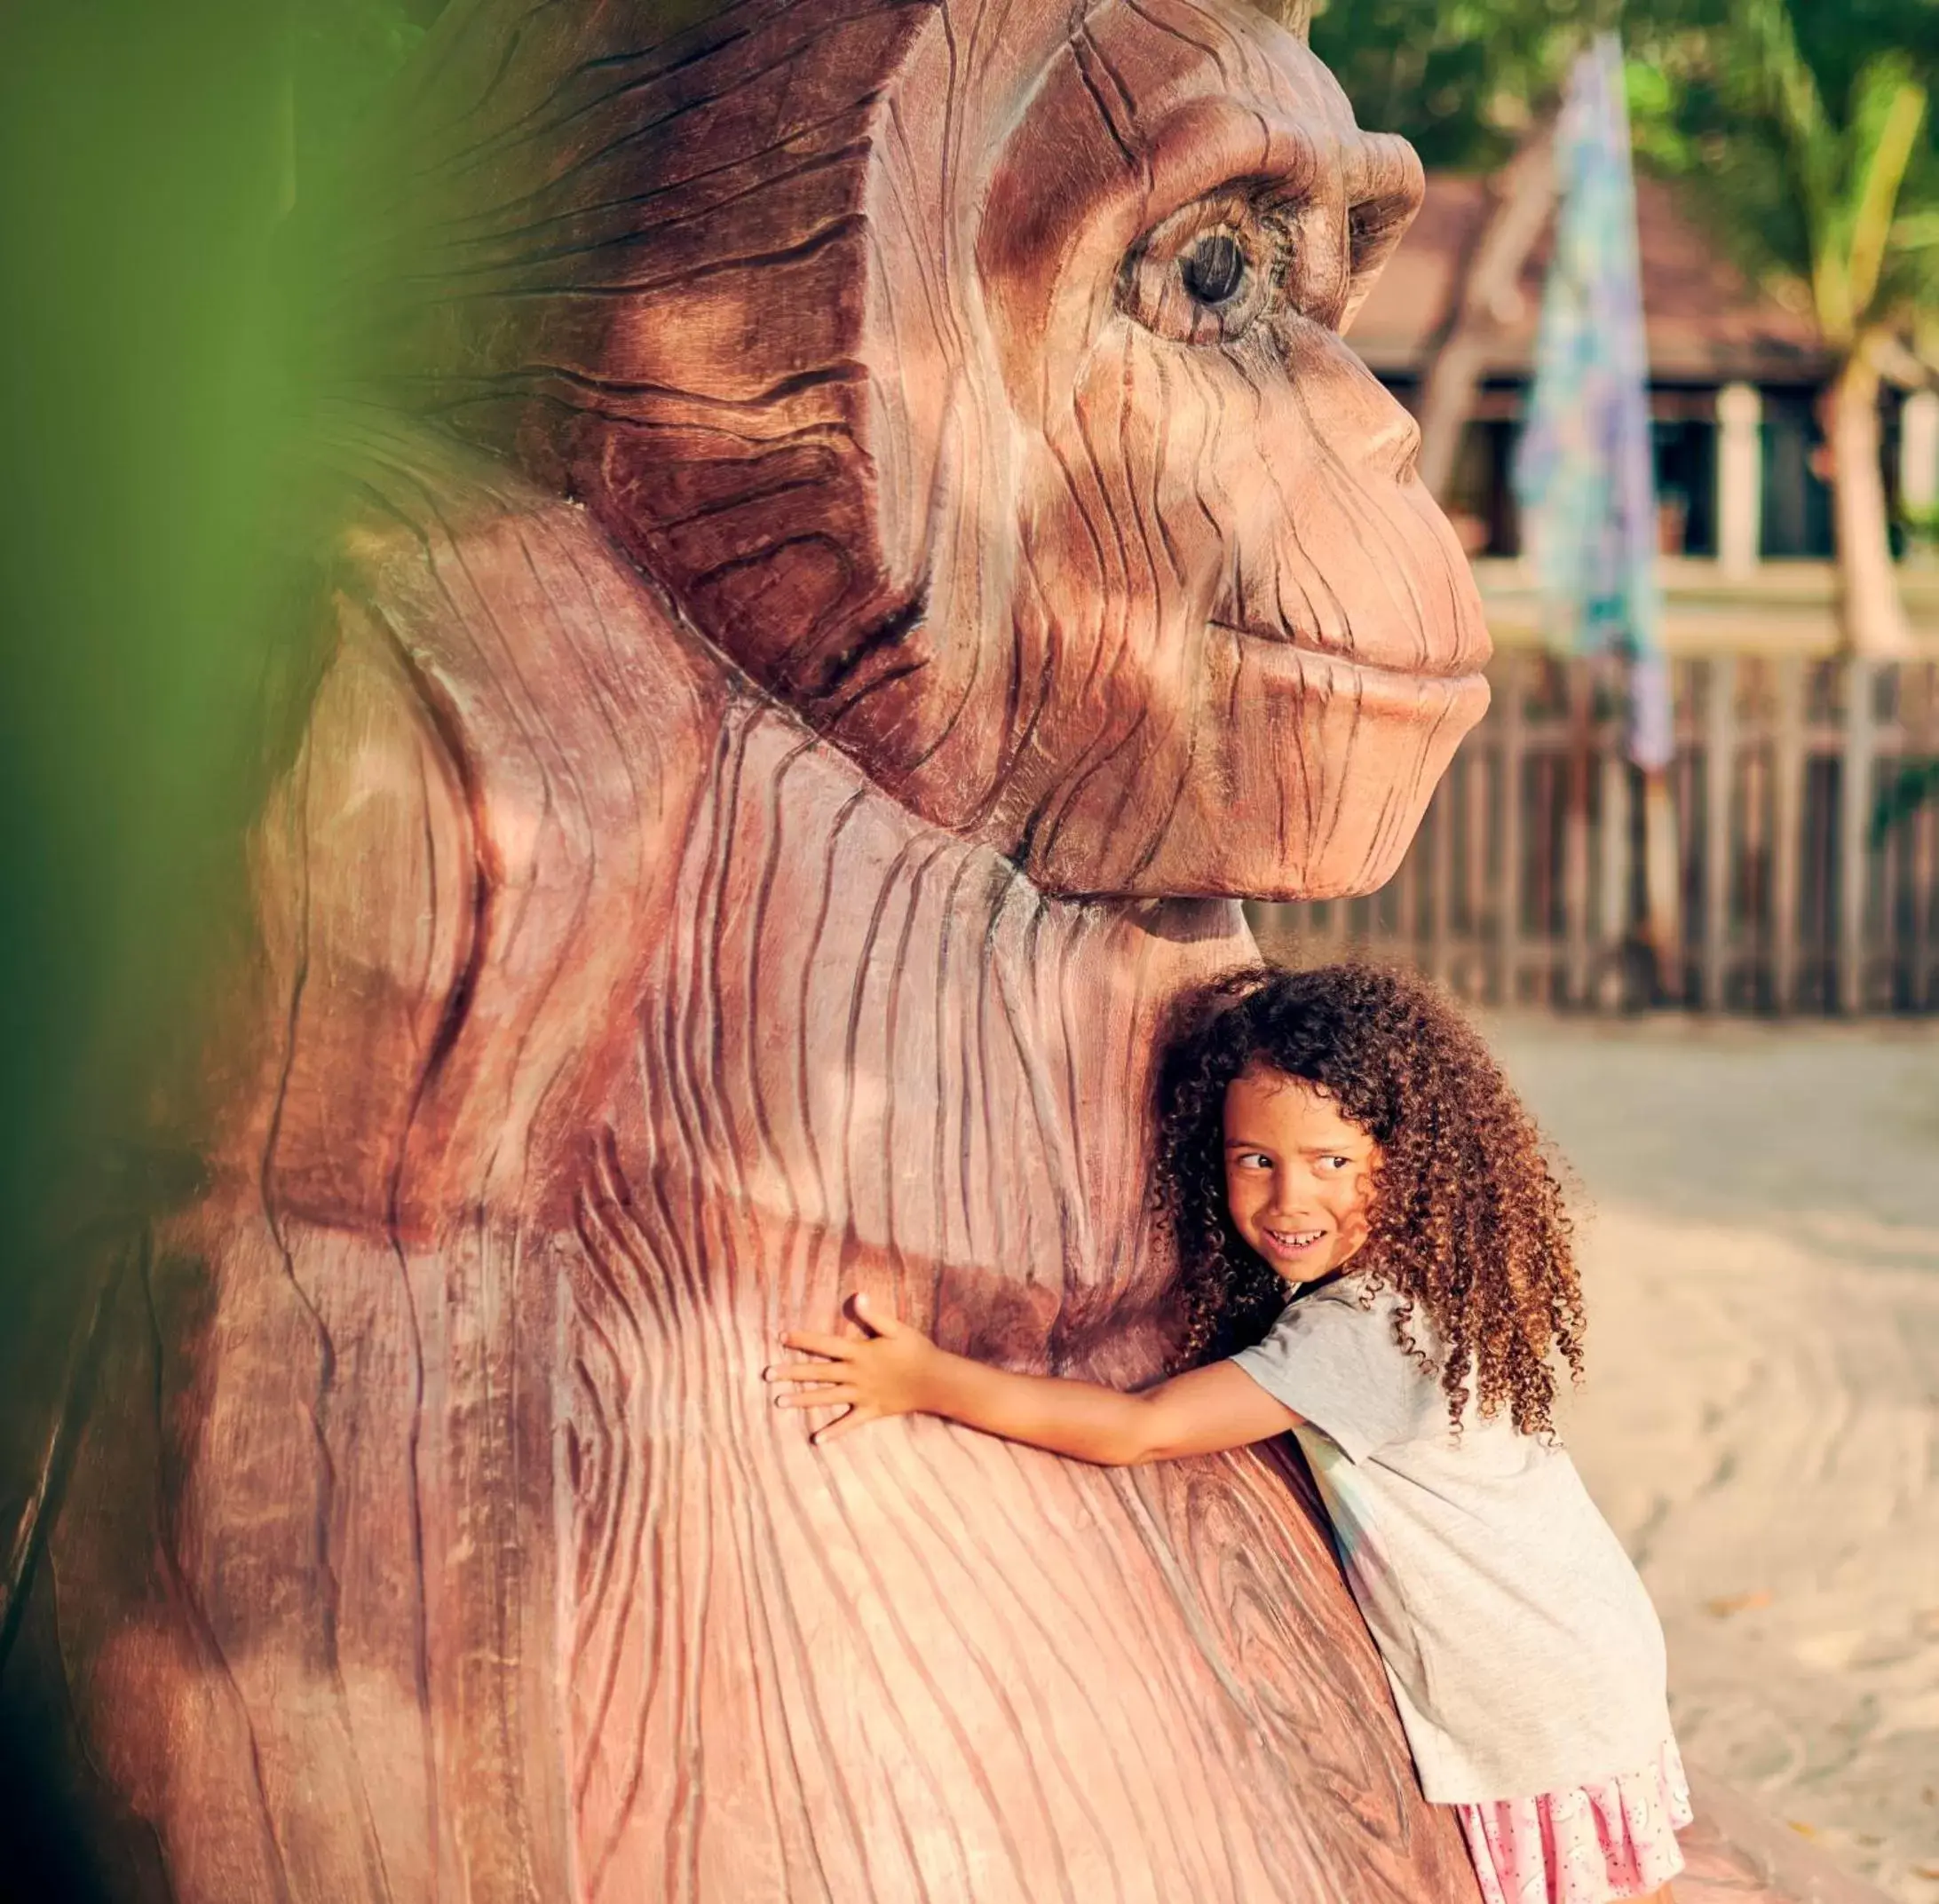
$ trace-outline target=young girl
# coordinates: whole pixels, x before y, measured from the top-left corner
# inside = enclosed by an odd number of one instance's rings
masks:
[[[1537,1132],[1479,1039],[1434,991],[1411,978],[1351,965],[1242,974],[1212,989],[1169,1052],[1160,1082],[1159,1199],[1180,1251],[1186,1372],[1136,1394],[1080,1381],[1005,1372],[950,1353],[857,1296],[863,1338],[790,1332],[785,1345],[820,1359],[771,1367],[781,1407],[843,1409],[818,1442],[889,1414],[924,1411],[1082,1460],[1126,1465],[1231,1449],[1291,1430],[1303,1450],[1330,1516],[1348,1579],[1381,1655],[1427,1798],[1456,1807],[1487,1904],[1583,1904],[1669,1893],[1690,1804],[1666,1712],[1662,1634],[1643,1586],[1555,1437],[1555,1354],[1579,1376],[1584,1316],[1566,1218]]]

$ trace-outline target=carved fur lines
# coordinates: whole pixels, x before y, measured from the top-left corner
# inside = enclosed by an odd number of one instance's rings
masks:
[[[339,311],[360,368],[350,464],[368,502],[336,566],[338,649],[311,711],[301,771],[264,818],[258,897],[265,957],[220,1074],[236,1080],[215,1188],[174,1240],[205,1283],[178,1328],[167,1411],[149,1378],[78,1457],[53,1569],[80,1598],[44,1658],[115,1810],[153,1829],[147,1868],[178,1904],[467,1900],[472,1904],[1459,1904],[1471,1885],[1453,1826],[1419,1800],[1377,1663],[1294,1475],[1258,1453],[1114,1475],[906,1419],[817,1453],[756,1379],[787,1322],[827,1322],[859,1286],[977,1355],[1137,1383],[1159,1369],[1169,1262],[1148,1217],[1148,1078],[1159,1014],[1183,987],[1253,955],[1237,900],[1363,889],[1393,861],[1476,700],[1483,631],[1458,547],[1413,478],[1405,421],[1340,341],[1354,284],[1413,204],[1412,162],[1368,141],[1299,43],[1230,0],[738,0],[715,6],[457,0],[432,31],[372,163]],[[1250,244],[1246,296],[1214,312],[1189,291],[1188,247],[1214,225]]]
[[[1124,1377],[1155,1367],[1157,1337],[1138,1332],[1167,1272],[1140,1218],[1144,1063],[1151,1008],[1174,984],[1242,950],[1223,908],[1175,909],[1162,936],[1119,913],[1044,901],[987,850],[925,833],[772,713],[740,709],[729,716],[681,858],[677,928],[647,968],[631,1062],[583,1168],[569,1260],[570,1698],[578,1866],[590,1900],[711,1898],[727,1891],[811,1900],[1308,1899],[1349,1882],[1368,1898],[1432,1895],[1460,1858],[1416,1807],[1401,1763],[1345,1717],[1381,1700],[1377,1665],[1351,1624],[1312,1631],[1286,1609],[1339,1595],[1330,1552],[1278,1472],[1254,1457],[1126,1481],[918,1422],[818,1454],[754,1380],[787,1318],[832,1316],[840,1293],[865,1285],[960,1346],[1047,1367],[1054,1338],[1079,1367],[1109,1338]],[[1270,1794],[1315,1778],[1354,1799],[1290,1819]],[[1122,1234],[1098,1229],[1097,1208],[1134,1212]],[[1215,1822],[1246,1791],[1242,1832]]]

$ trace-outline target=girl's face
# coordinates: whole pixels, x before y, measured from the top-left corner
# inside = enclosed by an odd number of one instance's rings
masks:
[[[1227,1203],[1232,1224],[1245,1242],[1291,1284],[1313,1283],[1341,1267],[1366,1241],[1373,1175],[1381,1157],[1378,1144],[1364,1128],[1346,1118],[1323,1088],[1258,1064],[1249,1068],[1229,1086],[1223,1109]]]

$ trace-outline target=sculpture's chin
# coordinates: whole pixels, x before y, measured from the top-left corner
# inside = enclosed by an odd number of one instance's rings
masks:
[[[1247,663],[1207,697],[1197,741],[1170,760],[1147,759],[1126,769],[1121,785],[1095,784],[1054,832],[1039,838],[1025,865],[1040,887],[1066,896],[1280,900],[1329,898],[1373,892],[1395,874],[1460,740],[1479,722],[1489,703],[1489,685],[1481,673],[1402,672],[1281,644],[1265,664]]]

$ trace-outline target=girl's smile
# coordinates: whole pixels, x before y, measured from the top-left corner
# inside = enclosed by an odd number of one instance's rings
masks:
[[[1228,1209],[1234,1227],[1246,1244],[1292,1284],[1313,1283],[1340,1268],[1365,1241],[1373,1176],[1380,1149],[1366,1130],[1343,1117],[1330,1094],[1304,1080],[1256,1065],[1238,1076],[1226,1092],[1223,1121]]]

